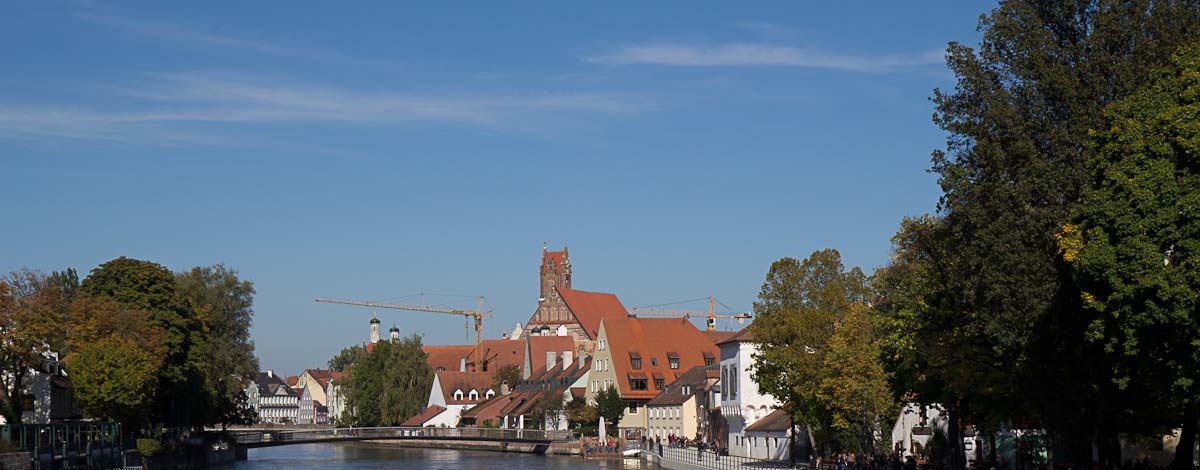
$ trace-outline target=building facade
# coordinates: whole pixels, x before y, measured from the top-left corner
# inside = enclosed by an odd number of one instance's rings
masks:
[[[750,369],[754,355],[757,351],[750,328],[744,328],[737,333],[721,341],[718,345],[720,349],[721,411],[727,426],[728,437],[725,441],[731,455],[747,457],[751,456],[752,442],[746,437],[746,428],[772,413],[781,403],[773,397],[761,392],[751,377]]]
[[[295,390],[271,370],[259,373],[254,382],[248,385],[247,395],[255,409],[261,423],[286,424],[296,423],[299,417],[299,396]]]

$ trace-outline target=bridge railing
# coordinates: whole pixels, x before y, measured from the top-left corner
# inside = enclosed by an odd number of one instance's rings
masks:
[[[237,444],[248,444],[278,443],[292,441],[389,439],[399,438],[414,439],[451,439],[455,440],[474,439],[500,441],[515,440],[569,441],[578,438],[573,431],[559,430],[507,429],[493,428],[375,427],[356,427],[344,428],[289,430],[251,431],[235,433]]]

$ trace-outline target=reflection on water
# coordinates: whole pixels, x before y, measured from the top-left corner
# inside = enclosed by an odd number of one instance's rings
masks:
[[[215,467],[224,470],[277,469],[298,470],[321,469],[393,469],[398,468],[464,470],[480,469],[543,470],[641,470],[645,468],[638,460],[584,461],[576,456],[548,456],[514,453],[383,447],[358,444],[305,444],[249,450],[249,460],[230,465]]]

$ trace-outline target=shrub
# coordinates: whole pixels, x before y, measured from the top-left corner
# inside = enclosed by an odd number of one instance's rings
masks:
[[[139,438],[136,442],[137,448],[142,457],[147,458],[155,456],[162,452],[163,446],[161,442],[156,439]]]

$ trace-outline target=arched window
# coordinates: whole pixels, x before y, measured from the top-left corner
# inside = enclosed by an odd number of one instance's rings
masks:
[[[458,401],[462,401],[463,399],[463,393],[461,389],[455,390],[455,391],[453,395],[455,400]]]

